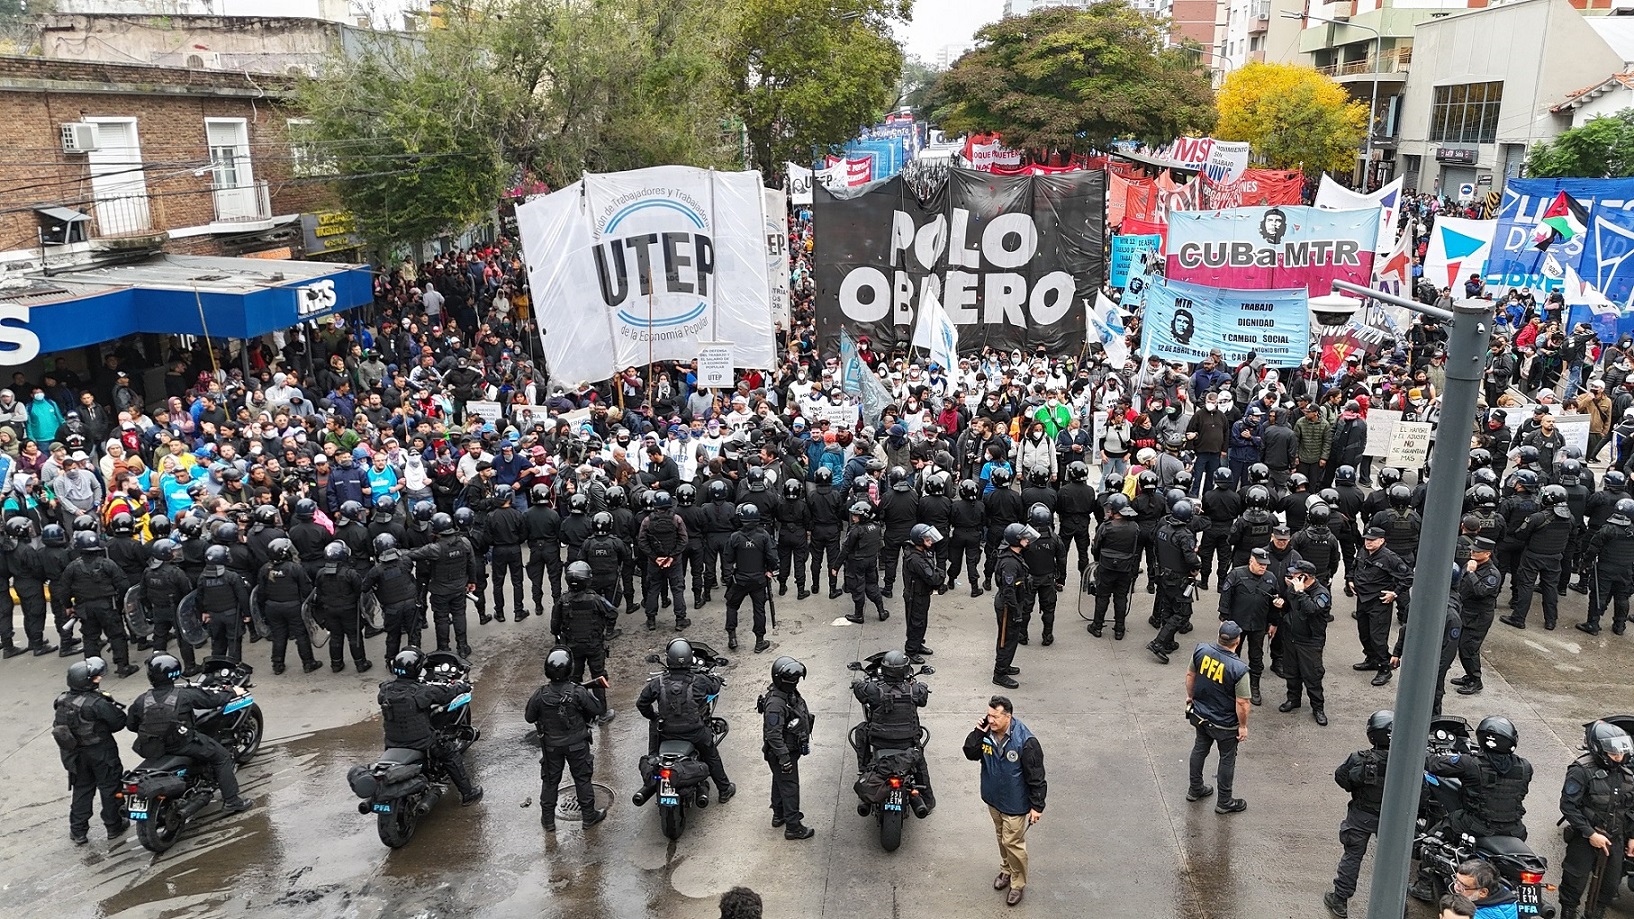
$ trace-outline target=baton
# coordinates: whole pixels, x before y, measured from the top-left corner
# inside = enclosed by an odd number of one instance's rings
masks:
[[[1598,915],[1601,887],[1605,868],[1609,859],[1608,854],[1595,848],[1596,856],[1595,864],[1588,881],[1588,891],[1583,915]],[[1609,844],[1615,845],[1616,839],[1610,839]]]

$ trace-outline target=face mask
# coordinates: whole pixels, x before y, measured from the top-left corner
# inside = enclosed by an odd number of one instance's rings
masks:
[[[1059,403],[1058,400],[1052,398],[1047,401],[1048,407],[1053,408],[1058,407]]]
[[[37,392],[33,394],[33,401],[39,402],[44,400],[44,394]]]
[[[1216,412],[1220,409],[1217,403],[1206,403],[1206,410],[1212,412]]]

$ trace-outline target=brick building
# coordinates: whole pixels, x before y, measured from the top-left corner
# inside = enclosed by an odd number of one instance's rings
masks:
[[[205,70],[0,56],[0,123],[6,126],[6,145],[0,148],[0,278],[115,263],[157,253],[270,258],[357,257],[356,246],[324,183],[322,160],[290,140],[301,123],[288,104],[292,84],[286,78]]]

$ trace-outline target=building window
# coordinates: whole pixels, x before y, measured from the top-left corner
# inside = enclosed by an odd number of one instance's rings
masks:
[[[1502,99],[1502,81],[1434,87],[1429,140],[1434,143],[1489,144],[1495,142]]]
[[[297,177],[332,175],[338,171],[332,158],[325,153],[314,137],[313,124],[309,118],[289,118],[286,123],[290,149],[291,171]]]

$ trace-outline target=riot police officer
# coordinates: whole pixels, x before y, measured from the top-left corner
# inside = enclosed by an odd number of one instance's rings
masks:
[[[1335,769],[1334,778],[1337,784],[1351,795],[1346,814],[1340,825],[1339,835],[1344,854],[1339,861],[1332,889],[1323,895],[1324,904],[1337,919],[1348,917],[1347,901],[1354,895],[1362,861],[1372,836],[1377,835],[1394,720],[1393,711],[1382,710],[1374,713],[1368,719],[1366,733],[1371,747],[1353,753]]]
[[[1032,538],[1022,556],[1027,568],[1027,581],[1023,598],[1023,626],[1019,640],[1023,644],[1029,644],[1033,610],[1036,602],[1042,623],[1042,645],[1048,646],[1054,643],[1053,629],[1058,594],[1064,587],[1067,545],[1054,534],[1052,509],[1042,503],[1035,503],[1028,510],[1028,526],[1039,535]]]
[[[60,599],[82,625],[85,657],[99,656],[102,648],[102,638],[105,633],[110,642],[118,676],[124,678],[140,670],[130,662],[128,641],[123,617],[119,608],[129,585],[120,566],[107,557],[100,537],[94,532],[81,532],[74,535],[74,546],[79,557],[68,564],[59,581]]]
[[[1319,726],[1327,726],[1323,680],[1325,673],[1323,658],[1327,624],[1331,617],[1331,596],[1327,588],[1319,579],[1317,565],[1301,558],[1285,576],[1287,606],[1283,619],[1283,672],[1287,685],[1287,700],[1278,707],[1279,712],[1288,713],[1300,707],[1302,693],[1310,699],[1313,718]]]
[[[100,793],[103,819],[109,839],[117,838],[129,828],[116,793],[121,789],[122,766],[114,734],[126,728],[125,709],[101,688],[101,679],[108,669],[101,657],[91,656],[70,666],[67,673],[68,691],[55,700],[52,734],[59,746],[62,762],[68,773],[71,792],[69,819],[70,840],[79,846],[88,843],[88,829],[95,797]]]
[[[997,562],[1002,557],[1009,554],[1008,550],[1000,551],[1003,535],[1012,523],[1022,523],[1025,519],[1027,506],[1011,486],[1013,475],[1007,466],[1001,466],[992,470],[990,479],[993,488],[982,497],[987,528],[987,554],[984,570],[984,589],[992,589]]]
[[[604,678],[606,674],[606,634],[617,617],[617,610],[605,596],[592,587],[593,574],[588,563],[577,561],[566,566],[566,593],[554,603],[551,616],[551,632],[559,646],[571,650],[573,667],[572,680],[579,681],[587,666],[593,678]],[[615,713],[606,708],[605,687],[597,686],[595,691],[605,713],[599,716],[601,723],[611,721]]]
[[[524,580],[523,545],[528,535],[527,521],[523,513],[514,507],[515,493],[509,485],[500,485],[496,490],[494,501],[495,507],[486,516],[485,533],[491,547],[493,566],[494,604],[494,618],[503,623],[506,619],[504,604],[506,579],[509,578],[513,591],[512,611],[517,622],[523,620],[527,614],[524,608]]]
[[[573,560],[587,562],[592,572],[592,586],[611,604],[617,607],[621,573],[624,565],[633,557],[630,547],[621,538],[614,534],[614,520],[611,512],[604,511],[594,514],[591,521],[592,535],[584,541]]]
[[[859,499],[850,506],[851,525],[842,542],[839,555],[844,563],[846,574],[845,584],[852,597],[855,611],[846,620],[859,624],[863,622],[863,611],[865,600],[874,604],[879,621],[887,620],[889,614],[884,606],[879,584],[879,557],[885,543],[882,529],[873,520],[873,510],[866,500]]]
[[[589,724],[601,718],[606,711],[604,698],[573,681],[574,654],[559,646],[547,654],[544,667],[547,682],[530,697],[525,710],[525,720],[534,725],[540,736],[542,749],[540,806],[542,825],[546,832],[556,832],[555,811],[560,781],[565,765],[570,771],[585,829],[605,820],[607,810],[596,808],[593,781],[594,757],[589,748],[590,735]],[[605,677],[598,675],[599,689],[605,690]],[[583,591],[604,604],[601,597]]]
[[[548,574],[552,602],[560,595],[562,564],[561,518],[552,503],[549,486],[540,483],[532,488],[527,509],[524,513],[527,541],[529,552],[526,570],[531,583],[535,615],[544,616],[543,596],[545,579]],[[517,616],[518,621],[524,617],[525,612]]]
[[[1340,541],[1330,528],[1333,515],[1331,508],[1325,503],[1314,503],[1309,506],[1306,513],[1305,526],[1293,535],[1290,546],[1300,559],[1310,561],[1315,569],[1315,577],[1325,587],[1329,587],[1340,566],[1343,550]]]
[[[337,539],[325,549],[325,562],[314,581],[315,601],[321,611],[324,625],[332,635],[329,644],[332,671],[338,673],[345,669],[345,651],[349,643],[354,667],[359,674],[372,668],[372,662],[367,658],[362,639],[360,609],[363,590],[363,578],[351,564],[351,551],[345,543]]]
[[[1207,521],[1199,549],[1201,576],[1200,589],[1207,589],[1210,568],[1214,567],[1217,583],[1224,580],[1231,565],[1231,538],[1235,523],[1243,511],[1243,499],[1233,486],[1230,468],[1217,468],[1212,473],[1213,487],[1202,495],[1202,512]],[[1212,562],[1217,555],[1218,562]]]
[[[700,608],[712,599],[712,590],[719,585],[730,583],[730,557],[727,552],[731,534],[736,528],[736,506],[732,503],[730,486],[723,479],[708,483],[707,489],[709,504],[705,507],[704,524],[705,542],[704,577],[701,583],[702,595],[697,604]]]
[[[1141,535],[1135,519],[1137,513],[1123,494],[1113,494],[1108,498],[1104,508],[1107,518],[1097,531],[1092,546],[1092,554],[1097,564],[1094,583],[1096,599],[1094,617],[1087,627],[1088,633],[1098,638],[1103,633],[1108,605],[1114,609],[1114,638],[1121,639],[1124,635],[1130,595],[1135,582],[1141,551]]]
[[[948,574],[935,557],[935,548],[942,540],[942,534],[932,525],[920,523],[910,531],[907,548],[903,557],[905,618],[906,622],[905,654],[916,663],[923,663],[923,657],[934,653],[925,643],[932,593],[943,588]]]
[[[1173,636],[1189,626],[1192,612],[1191,587],[1203,568],[1203,562],[1196,550],[1195,511],[1190,500],[1177,501],[1157,531],[1156,540],[1157,563],[1159,570],[1158,592],[1154,607],[1153,619],[1158,620],[1159,633],[1146,647],[1162,663],[1168,663],[1168,653],[1179,648]]]
[[[1510,606],[1514,605],[1516,598],[1517,580],[1523,555],[1525,551],[1525,540],[1519,536],[1521,525],[1541,508],[1537,498],[1538,478],[1531,470],[1519,470],[1512,476],[1516,490],[1502,499],[1497,510],[1501,522],[1502,534],[1496,553],[1497,566],[1510,582]]]
[[[656,754],[661,740],[684,740],[693,744],[701,761],[707,765],[717,790],[716,800],[723,805],[735,795],[736,787],[729,779],[705,716],[708,697],[717,694],[724,682],[719,676],[696,670],[692,645],[683,638],[675,638],[665,649],[665,671],[652,675],[636,699],[637,710],[653,725],[649,735],[649,754]]]
[[[638,530],[637,543],[645,562],[643,607],[648,632],[655,629],[659,600],[667,593],[673,604],[676,630],[685,629],[690,623],[687,616],[684,576],[692,533],[681,514],[674,512],[671,495],[663,490],[652,495],[652,510]],[[694,599],[700,596],[695,584]],[[689,490],[692,486],[681,486]]]
[[[784,827],[785,840],[805,840],[815,835],[815,831],[802,822],[804,816],[800,808],[799,759],[808,752],[813,720],[808,706],[797,685],[806,675],[806,667],[793,657],[781,656],[771,666],[771,685],[762,697],[760,706],[763,717],[763,754],[771,773],[771,791],[772,827]]]
[[[1523,819],[1526,812],[1524,802],[1533,774],[1532,763],[1515,753],[1519,732],[1507,717],[1491,715],[1480,722],[1476,731],[1476,749],[1470,753],[1435,754],[1427,758],[1426,770],[1436,775],[1456,777],[1462,780],[1461,808],[1449,815],[1447,821],[1452,831],[1480,837],[1500,835],[1526,839],[1527,832]]]
[[[1240,567],[1246,564],[1253,549],[1269,547],[1273,528],[1277,521],[1270,509],[1271,497],[1269,489],[1263,485],[1251,485],[1244,492],[1245,509],[1233,523],[1229,539],[1232,549],[1232,567]]]
[[[918,751],[918,761],[914,771],[920,787],[913,790],[923,802],[927,811],[935,806],[935,797],[921,740],[919,709],[927,706],[931,690],[927,685],[914,679],[911,656],[904,652],[892,650],[885,653],[880,662],[880,678],[876,680],[857,678],[852,683],[853,696],[863,705],[866,716],[858,765],[859,772],[866,771],[876,749],[914,749]],[[858,811],[866,816],[863,804]]]
[[[981,499],[979,482],[966,480],[960,483],[958,491],[959,497],[953,502],[950,515],[951,536],[949,550],[949,588],[956,586],[962,557],[970,585],[970,597],[978,597],[984,592],[977,572],[981,560],[984,528],[986,523],[986,508]]]
[[[215,690],[192,686],[176,687],[175,682],[183,673],[182,663],[170,654],[158,653],[149,658],[146,667],[151,688],[133,700],[126,712],[126,726],[137,738],[132,748],[142,757],[183,756],[210,768],[223,797],[223,810],[232,813],[249,810],[255,803],[241,795],[232,755],[216,739],[194,729],[194,711],[224,706],[244,690]],[[220,563],[211,563],[206,569],[223,567]]]
[[[290,528],[289,536],[296,549],[299,560],[306,569],[309,578],[314,577],[323,561],[324,550],[332,538],[328,530],[315,522],[317,507],[316,502],[309,498],[300,498],[295,503],[295,524]]]
[[[467,631],[466,604],[468,592],[475,590],[478,573],[477,560],[471,544],[458,533],[452,518],[440,512],[433,516],[430,525],[436,541],[410,551],[407,557],[413,562],[426,562],[430,567],[430,603],[435,625],[438,651],[449,650],[451,625],[460,656],[468,658],[471,654]]]
[[[252,595],[252,600],[261,604],[261,613],[270,631],[272,672],[277,675],[286,672],[285,660],[289,639],[294,638],[304,672],[309,673],[322,667],[315,659],[310,638],[301,609],[312,590],[312,583],[303,567],[296,558],[295,547],[290,539],[277,539],[267,546],[268,561],[259,572],[256,590]]]
[[[385,633],[386,659],[395,658],[405,641],[408,647],[418,646],[420,637],[420,624],[418,603],[419,591],[412,565],[391,534],[384,533],[375,537],[373,546],[376,562],[364,576],[361,588],[363,593],[373,593],[381,609],[382,627]]]
[[[1634,756],[1634,743],[1623,729],[1602,720],[1587,724],[1584,749],[1567,768],[1560,803],[1566,830],[1566,850],[1559,887],[1559,919],[1577,919],[1579,902],[1599,861],[1601,890],[1589,892],[1592,905],[1584,914],[1587,919],[1601,919],[1606,903],[1616,897],[1625,857],[1634,857],[1634,777],[1629,770]]]
[[[1480,651],[1495,616],[1496,605],[1502,584],[1502,577],[1493,560],[1495,542],[1481,535],[1473,540],[1470,559],[1465,564],[1465,574],[1460,580],[1458,589],[1461,602],[1461,626],[1458,655],[1466,675],[1452,680],[1460,695],[1474,695],[1482,691]]]
[[[1516,577],[1514,600],[1510,615],[1501,621],[1516,628],[1524,629],[1535,589],[1541,591],[1545,630],[1553,630],[1556,626],[1558,611],[1559,578],[1562,557],[1578,524],[1573,519],[1564,488],[1558,485],[1546,485],[1541,492],[1541,509],[1527,517],[1513,534],[1523,548],[1520,570]]]
[[[381,683],[376,699],[382,714],[385,747],[411,749],[425,752],[427,758],[441,763],[453,783],[460,792],[462,805],[468,806],[481,800],[484,792],[482,787],[471,782],[461,753],[440,741],[432,726],[431,715],[434,708],[446,705],[471,688],[469,683],[421,682],[420,678],[426,664],[426,656],[415,647],[398,652],[389,666],[395,679]]]
[[[197,606],[200,618],[209,632],[212,656],[230,657],[235,663],[242,659],[239,641],[242,615],[249,609],[249,597],[244,580],[227,568],[230,552],[227,546],[213,545],[205,553],[206,566],[198,582],[197,593]]]
[[[997,623],[997,637],[993,679],[994,684],[1013,689],[1019,686],[1013,675],[1020,672],[1012,663],[1025,622],[1024,602],[1028,573],[1022,554],[1037,533],[1027,525],[1013,522],[1006,527],[1002,537],[1003,549],[994,567],[995,590],[994,607]]]
[[[1586,561],[1592,568],[1588,621],[1575,625],[1578,630],[1593,635],[1600,633],[1600,621],[1609,602],[1614,605],[1612,631],[1619,636],[1625,633],[1629,616],[1630,596],[1634,589],[1634,499],[1624,497],[1617,502],[1613,514],[1588,538]]]
[[[1082,461],[1075,461],[1067,465],[1065,481],[1060,490],[1055,508],[1060,517],[1060,540],[1069,547],[1076,546],[1077,571],[1082,574],[1088,566],[1089,550],[1091,543],[1090,525],[1097,508],[1094,488],[1088,484],[1088,468]]]
[[[178,545],[167,537],[154,540],[148,548],[151,560],[139,579],[141,601],[153,626],[152,645],[156,652],[168,652],[171,638],[177,631],[177,614],[181,601],[193,590],[193,584],[176,563],[179,553]],[[195,659],[193,646],[177,634],[178,650],[185,665],[184,676],[197,675],[200,671]]]
[[[732,565],[732,574],[726,586],[726,625],[729,649],[738,648],[736,629],[739,611],[745,598],[751,600],[756,653],[762,653],[771,646],[766,637],[766,609],[770,581],[778,575],[777,551],[769,534],[761,527],[761,511],[754,505],[747,502],[738,506],[737,516],[739,527],[729,538],[727,553]]]
[[[819,468],[813,473],[814,487],[806,497],[810,530],[811,592],[816,593],[819,587],[821,571],[828,569],[829,599],[837,599],[841,594],[836,573],[842,564],[836,553],[841,539],[842,509],[842,497],[832,486],[833,472],[826,468]]]
[[[44,637],[44,627],[47,611],[45,587],[48,578],[43,551],[34,542],[34,523],[29,517],[13,517],[5,522],[5,530],[12,543],[8,564],[23,613],[24,627],[31,651],[38,657],[58,650],[58,646],[47,643]],[[72,656],[80,639],[60,630],[59,634],[62,645],[59,654],[64,657]]]
[[[797,599],[803,600],[810,596],[805,583],[806,570],[810,554],[810,507],[804,499],[804,484],[796,478],[789,478],[783,484],[783,501],[774,509],[777,525],[776,543],[778,550],[779,596],[786,595],[789,576],[793,574],[797,588]]]

